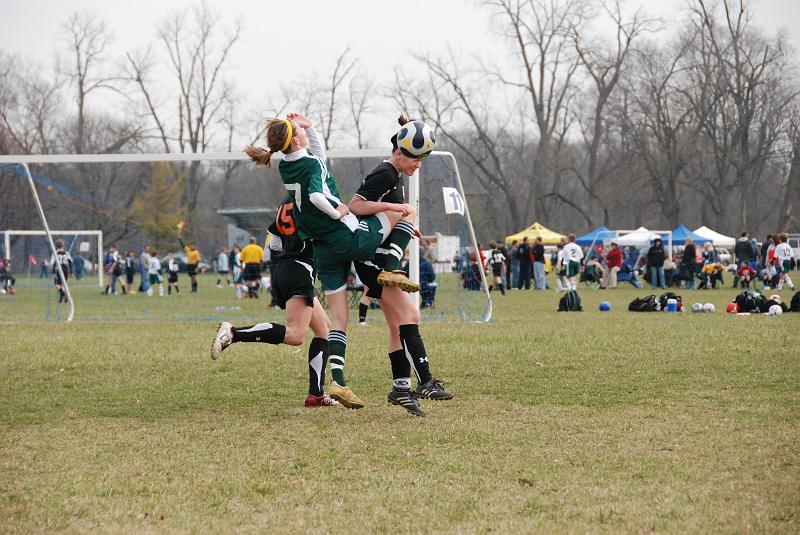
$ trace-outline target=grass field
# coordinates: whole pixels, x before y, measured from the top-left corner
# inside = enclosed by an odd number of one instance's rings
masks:
[[[390,382],[384,327],[375,310],[370,325],[350,328],[348,366],[349,383],[368,404],[362,411],[302,408],[307,383],[305,349],[250,344],[231,347],[217,363],[207,358],[216,316],[279,318],[282,313],[264,310],[264,301],[226,302],[242,310],[217,311],[220,295],[206,278],[199,295],[160,300],[143,296],[103,297],[93,288],[78,289],[79,321],[71,325],[40,321],[0,325],[0,532],[351,532],[356,533],[593,532],[797,533],[800,529],[800,313],[774,318],[704,314],[628,313],[626,303],[648,290],[583,291],[584,313],[555,313],[556,293],[525,291],[495,296],[494,319],[489,325],[432,323],[423,327],[434,373],[456,394],[451,402],[423,402],[428,418],[414,418],[384,401]],[[20,295],[0,297],[0,312],[5,320],[41,308],[48,298]],[[735,291],[682,292],[686,303],[711,301],[722,311]],[[612,312],[596,311],[602,298],[612,302]]]

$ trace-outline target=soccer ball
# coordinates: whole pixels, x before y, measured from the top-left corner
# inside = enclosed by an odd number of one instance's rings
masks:
[[[702,312],[703,310],[703,305],[700,303],[694,303],[692,306],[692,312],[697,313]]]
[[[425,158],[434,148],[436,143],[434,131],[430,126],[420,121],[410,121],[401,127],[397,135],[397,146],[405,156],[417,159]]]
[[[4,295],[6,294],[6,290],[1,288],[0,289],[0,295]]]
[[[782,308],[778,305],[773,305],[769,308],[768,312],[768,316],[774,316],[781,315],[783,312]]]
[[[711,313],[715,312],[715,306],[711,303],[706,303],[703,307],[704,312],[709,313]]]
[[[602,311],[610,311],[611,307],[610,303],[606,301],[604,301],[599,304],[599,310]]]

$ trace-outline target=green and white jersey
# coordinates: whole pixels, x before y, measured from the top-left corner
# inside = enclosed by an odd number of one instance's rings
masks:
[[[318,142],[313,127],[306,130],[311,150],[318,154],[313,154],[304,148],[288,154],[279,164],[279,170],[283,183],[295,201],[295,217],[300,235],[304,239],[323,240],[331,238],[341,231],[354,232],[358,226],[358,219],[352,213],[342,218],[335,208],[342,204],[334,177],[327,169],[324,152]]]

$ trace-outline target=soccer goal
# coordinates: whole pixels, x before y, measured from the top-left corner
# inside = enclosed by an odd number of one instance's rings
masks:
[[[82,287],[75,290],[69,301],[70,311],[66,319],[103,321],[176,319],[213,320],[233,317],[238,321],[279,319],[283,313],[238,300],[233,291],[217,282],[226,278],[215,273],[219,254],[250,235],[263,242],[272,212],[286,195],[275,164],[271,169],[255,168],[244,153],[207,153],[199,154],[151,154],[0,156],[0,180],[26,179],[41,217],[41,227],[5,232],[4,244],[17,263],[24,258],[23,248],[15,246],[15,241],[44,235],[52,254],[54,240],[61,236],[67,246],[87,247],[80,236],[94,237],[90,246],[100,287],[109,285],[110,274],[103,271],[104,246],[115,245],[123,256],[127,252],[137,259],[133,285],[128,284],[129,299],[112,301]],[[434,151],[417,174],[407,179],[407,198],[419,214],[418,226],[425,239],[413,239],[407,250],[407,267],[411,278],[419,282],[421,264],[426,277],[422,296],[414,294],[427,321],[490,321],[492,304],[464,189],[455,157],[450,152]],[[184,251],[176,236],[176,223],[188,222],[183,238],[197,243],[202,255],[197,299],[180,301],[152,299],[144,291],[148,283],[147,267],[140,264],[144,246],[159,252],[164,271],[169,257],[180,260]],[[382,148],[350,151],[328,150],[329,169],[334,173],[343,200],[347,203],[365,175],[390,154]],[[51,231],[50,226],[65,228],[93,228],[97,231]],[[179,284],[184,292],[189,288],[186,274],[179,275]],[[261,296],[270,299],[266,287]]]

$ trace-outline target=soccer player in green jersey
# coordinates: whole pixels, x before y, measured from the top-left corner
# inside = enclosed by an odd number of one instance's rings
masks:
[[[289,114],[285,120],[275,119],[268,123],[266,135],[268,150],[247,147],[246,152],[256,164],[269,166],[272,155],[277,152],[285,154],[278,167],[283,183],[295,201],[295,216],[301,238],[313,240],[315,265],[332,315],[329,337],[329,361],[333,379],[328,393],[346,406],[364,405],[346,384],[344,366],[347,342],[346,331],[348,312],[346,289],[351,261],[372,260],[377,249],[386,239],[393,249],[403,251],[415,232],[413,225],[416,213],[409,205],[400,205],[395,209],[358,219],[340,199],[334,177],[327,167],[325,151],[309,119],[299,114]],[[380,284],[399,288],[405,291],[419,291],[419,286],[392,265],[383,271],[377,280]]]

